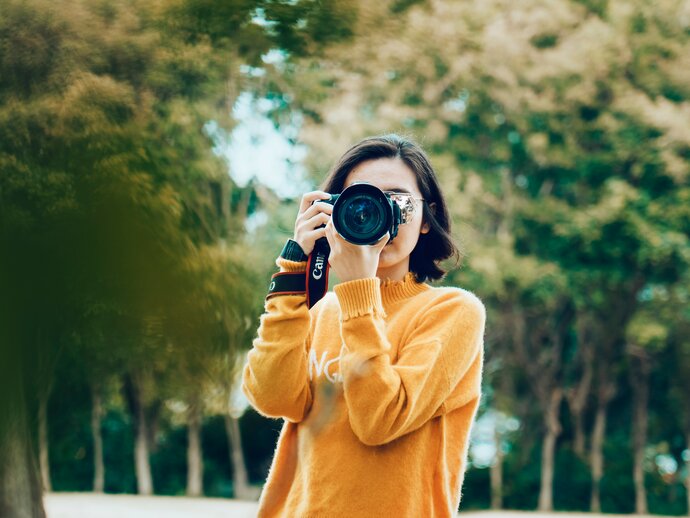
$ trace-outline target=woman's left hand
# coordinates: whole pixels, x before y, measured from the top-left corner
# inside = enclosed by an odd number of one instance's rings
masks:
[[[331,268],[333,268],[341,282],[364,278],[375,278],[377,273],[380,253],[391,237],[389,232],[373,245],[358,245],[348,242],[338,234],[334,227],[332,219],[328,220],[325,234],[330,247],[329,262]]]

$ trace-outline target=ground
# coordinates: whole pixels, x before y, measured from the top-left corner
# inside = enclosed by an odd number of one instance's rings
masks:
[[[198,498],[155,496],[147,497],[132,495],[102,495],[90,493],[50,493],[45,496],[44,501],[48,518],[190,518],[203,516],[205,518],[253,518],[256,514],[256,503],[217,498]]]
[[[209,498],[168,497],[160,496],[144,497],[133,495],[101,495],[89,493],[48,493],[44,499],[48,518],[190,518],[202,516],[206,518],[253,518],[256,513],[256,503],[227,499]],[[631,515],[596,515],[589,513],[565,513],[561,512],[547,513],[507,511],[477,511],[459,513],[464,518],[526,518],[531,515],[535,518],[595,518],[599,516],[607,518],[630,518]],[[635,518],[645,518],[640,515],[635,515]]]

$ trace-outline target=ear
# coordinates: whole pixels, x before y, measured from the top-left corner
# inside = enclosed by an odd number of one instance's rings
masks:
[[[430,231],[430,227],[428,223],[423,223],[423,224],[420,230],[420,234],[426,234]]]
[[[430,230],[430,226],[428,222],[423,222],[420,232],[420,234],[427,234]],[[435,215],[436,204],[437,203],[432,203],[428,206],[433,215],[434,213]]]

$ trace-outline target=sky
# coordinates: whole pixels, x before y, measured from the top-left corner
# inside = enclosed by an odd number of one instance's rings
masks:
[[[230,175],[239,186],[244,187],[253,178],[272,189],[280,196],[286,198],[299,196],[311,187],[305,179],[305,172],[302,161],[306,155],[305,145],[293,145],[285,133],[285,129],[279,131],[266,115],[271,106],[271,101],[264,99],[254,99],[250,93],[244,92],[238,98],[233,109],[233,116],[239,123],[229,135],[223,135],[214,121],[207,123],[207,131],[213,136],[215,143],[214,152],[227,159]]]

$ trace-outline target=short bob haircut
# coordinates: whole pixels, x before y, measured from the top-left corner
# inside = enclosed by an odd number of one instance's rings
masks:
[[[424,200],[423,207],[423,222],[429,223],[430,229],[428,233],[420,235],[417,244],[410,255],[410,271],[414,272],[418,282],[442,279],[448,272],[439,266],[440,262],[450,257],[460,258],[460,253],[450,234],[450,218],[446,203],[440,190],[436,175],[425,153],[417,143],[412,140],[396,134],[388,134],[377,136],[367,137],[347,150],[329,172],[320,189],[331,194],[342,193],[347,175],[359,164],[365,161],[386,158],[400,158],[416,176],[417,184]]]

